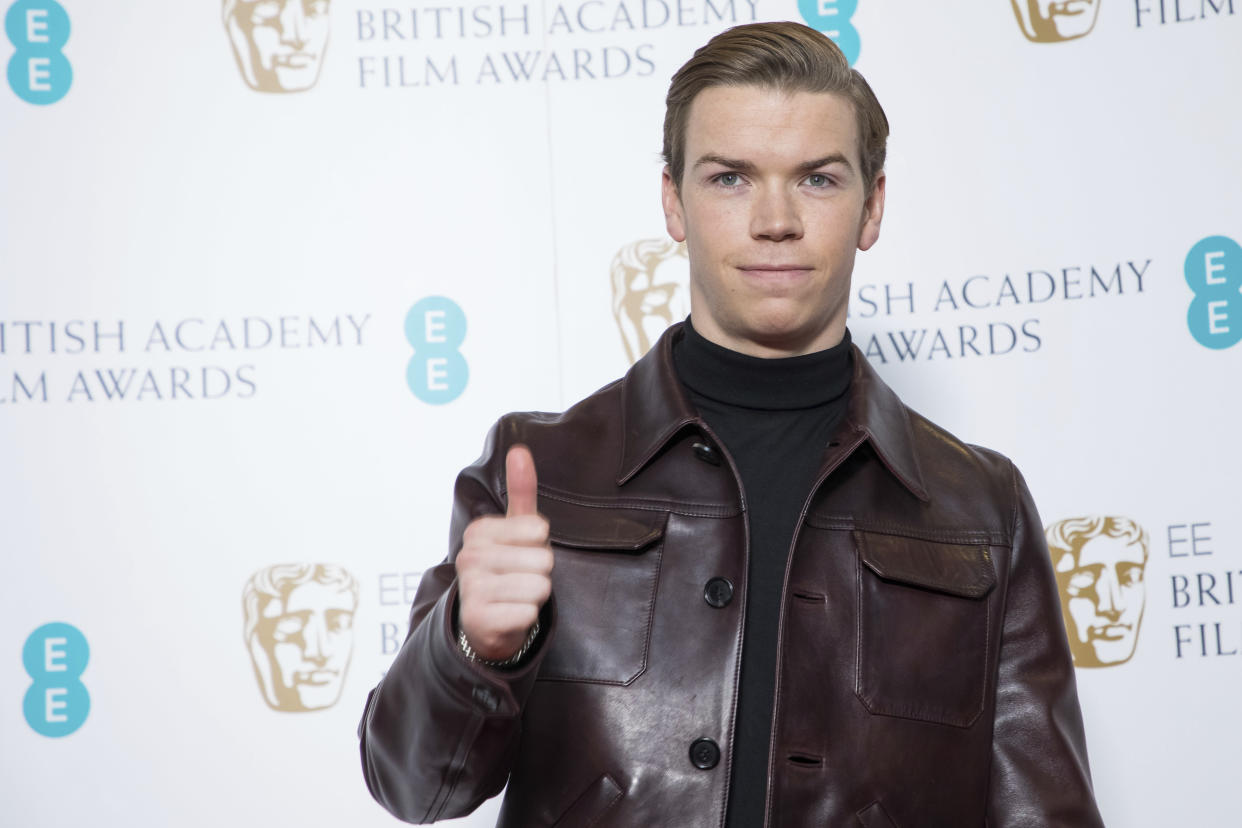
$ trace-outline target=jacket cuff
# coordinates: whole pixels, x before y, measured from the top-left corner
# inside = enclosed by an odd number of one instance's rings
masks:
[[[475,707],[486,715],[518,717],[536,681],[539,667],[555,634],[556,620],[555,597],[550,597],[540,613],[541,632],[521,664],[514,668],[495,668],[470,660],[459,647],[454,623],[457,610],[458,589],[456,580],[441,597],[425,621],[429,625],[428,656],[432,676],[428,677],[460,699],[464,705]]]

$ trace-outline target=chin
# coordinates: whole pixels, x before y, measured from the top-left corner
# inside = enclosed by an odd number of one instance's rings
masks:
[[[786,347],[797,346],[814,341],[824,334],[832,325],[832,321],[823,322],[808,318],[796,308],[781,308],[746,320],[742,328],[748,334],[746,338],[756,342],[774,347]]]

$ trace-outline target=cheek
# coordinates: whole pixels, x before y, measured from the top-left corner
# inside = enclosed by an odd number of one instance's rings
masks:
[[[693,238],[704,240],[714,237],[721,238],[733,237],[746,227],[749,218],[744,200],[736,196],[732,198],[692,200],[684,204],[682,209],[683,221],[688,233]]]

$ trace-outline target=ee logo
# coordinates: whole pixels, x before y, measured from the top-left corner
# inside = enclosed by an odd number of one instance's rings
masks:
[[[69,38],[70,24],[66,10],[55,0],[18,0],[9,9],[5,17],[5,32],[16,49],[7,66],[7,77],[10,86],[18,96],[29,103],[43,105],[55,103],[65,96],[72,84],[72,67],[61,51]]]
[[[83,634],[71,625],[55,621],[39,627],[26,640],[22,653],[23,666],[33,682],[24,696],[23,711],[27,722],[39,734],[49,737],[62,737],[77,731],[86,720],[90,707],[89,693],[80,680],[89,659],[89,647]]]
[[[857,10],[858,0],[798,0],[798,8],[808,25],[824,33],[839,46],[851,66],[857,61],[860,51],[860,35],[850,20]]]
[[[467,362],[458,350],[466,336],[466,318],[462,308],[446,297],[434,296],[419,300],[406,315],[404,326],[406,337],[416,352],[407,364],[407,384],[417,398],[431,404],[445,404],[457,399],[465,389],[469,373]]]
[[[1203,346],[1214,349],[1228,348],[1242,341],[1242,246],[1226,236],[1212,236],[1203,239],[1193,246],[1187,255],[1184,268],[1185,278],[1195,296],[1190,305],[1187,318],[1191,335]]]

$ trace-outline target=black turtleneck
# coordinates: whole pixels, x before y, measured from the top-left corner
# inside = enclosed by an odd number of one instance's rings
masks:
[[[748,356],[714,344],[694,330],[688,318],[673,354],[676,370],[695,407],[732,458],[740,476],[750,535],[742,664],[726,826],[749,828],[763,825],[776,672],[778,630],[783,582],[790,548],[803,505],[807,500],[831,433],[843,417],[853,368],[849,333],[838,346],[803,356],[767,359]]]

